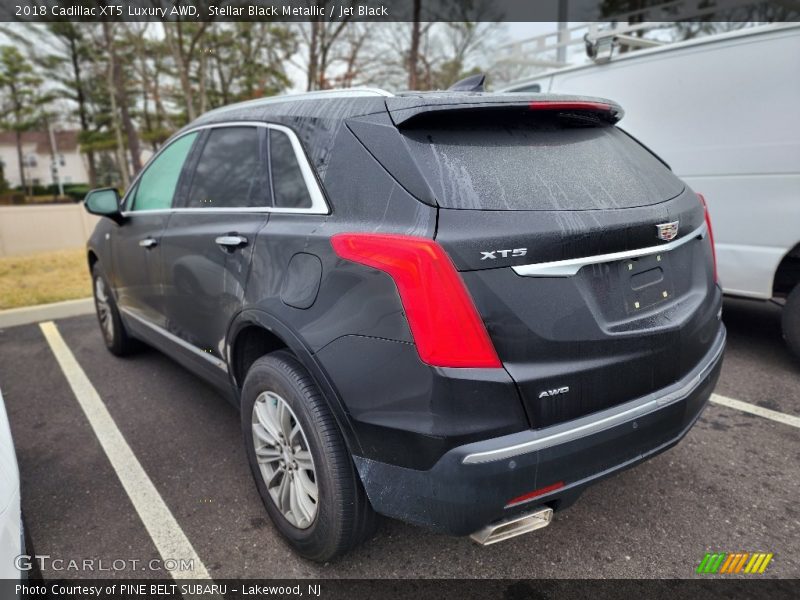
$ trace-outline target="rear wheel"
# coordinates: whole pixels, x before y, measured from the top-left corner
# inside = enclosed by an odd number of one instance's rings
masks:
[[[241,419],[248,460],[259,492],[268,514],[278,530],[301,555],[312,560],[325,561],[344,553],[371,535],[376,525],[376,519],[353,465],[352,459],[336,423],[315,383],[296,358],[286,351],[278,351],[256,360],[248,372],[243,386]]]
[[[800,284],[797,284],[787,298],[782,313],[782,326],[783,336],[788,346],[798,359],[800,359]]]
[[[120,318],[119,312],[108,284],[97,263],[92,268],[94,299],[97,317],[105,344],[109,351],[118,356],[122,356],[131,352],[135,347],[135,340],[129,337]]]

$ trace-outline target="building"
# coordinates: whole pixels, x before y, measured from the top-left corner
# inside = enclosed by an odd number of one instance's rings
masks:
[[[52,165],[54,155],[48,131],[31,131],[22,133],[22,151],[26,180],[29,185],[37,185],[48,186],[55,183]],[[54,131],[55,155],[61,184],[84,184],[89,182],[86,158],[80,153],[77,130]],[[16,143],[16,134],[12,131],[1,131],[0,136],[0,163],[3,167],[4,178],[13,189],[21,184]]]

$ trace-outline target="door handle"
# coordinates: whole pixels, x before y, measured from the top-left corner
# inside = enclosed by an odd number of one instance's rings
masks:
[[[155,247],[158,243],[154,238],[150,237],[143,239],[138,242],[139,246],[148,249]]]
[[[230,234],[226,235],[220,236],[215,239],[215,243],[226,248],[231,249],[241,246],[246,245],[248,241],[246,237],[236,234]]]

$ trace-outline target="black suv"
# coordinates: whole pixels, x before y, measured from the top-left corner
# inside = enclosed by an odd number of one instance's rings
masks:
[[[278,530],[306,557],[325,561],[367,538],[376,526],[376,513],[487,544],[541,527],[592,483],[661,452],[680,440],[700,415],[718,378],[725,339],[710,223],[702,198],[680,181],[658,157],[615,125],[623,111],[613,102],[582,97],[458,92],[390,94],[377,90],[356,90],[256,100],[209,112],[177,133],[152,159],[120,201],[115,190],[95,190],[86,197],[88,211],[104,216],[87,245],[98,315],[106,344],[115,355],[130,351],[135,338],[160,349],[222,389],[239,408],[249,463],[264,504]]]

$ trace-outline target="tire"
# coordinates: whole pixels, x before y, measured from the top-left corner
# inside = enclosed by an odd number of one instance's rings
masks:
[[[279,532],[303,557],[322,563],[345,553],[372,535],[377,527],[377,518],[368,501],[339,428],[318,388],[308,373],[291,353],[281,350],[262,357],[255,361],[246,376],[242,392],[241,421],[248,461],[260,495],[270,518]],[[290,444],[283,442],[289,436]]]
[[[107,349],[114,355],[123,356],[132,352],[136,347],[136,341],[128,335],[121,320],[119,312],[109,285],[98,264],[96,262],[92,268],[92,277],[95,308],[102,336]]]
[[[800,284],[797,284],[788,296],[782,311],[782,328],[783,336],[789,348],[794,354],[796,358],[800,359]]]

